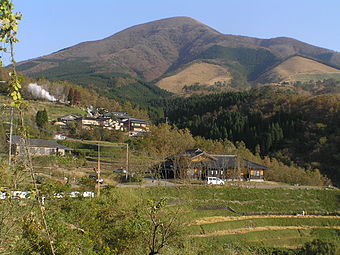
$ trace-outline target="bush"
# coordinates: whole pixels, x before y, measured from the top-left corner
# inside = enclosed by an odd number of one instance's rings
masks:
[[[302,249],[301,250],[300,254],[303,255],[335,255],[335,245],[327,242],[317,239],[310,242],[306,243]]]

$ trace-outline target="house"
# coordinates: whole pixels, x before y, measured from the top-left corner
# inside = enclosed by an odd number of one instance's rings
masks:
[[[30,137],[27,141],[27,147],[29,151],[30,155],[34,156],[61,155],[61,156],[65,155],[66,151],[71,151],[72,149],[62,145],[58,144],[57,141],[53,140],[35,139],[30,139]],[[12,149],[13,155],[25,155],[26,153],[25,142],[23,137],[19,136],[12,136]]]
[[[53,125],[58,127],[62,129],[67,127],[67,124],[64,122],[59,121],[55,121],[54,123],[53,121]]]
[[[142,120],[130,117],[128,118],[122,119],[121,121],[123,124],[124,131],[125,130],[129,132],[129,136],[135,137],[136,136],[140,136],[149,131],[149,122]]]
[[[215,176],[223,179],[230,180],[239,180],[260,181],[264,181],[264,171],[267,170],[267,167],[248,160],[242,159],[236,155],[210,155],[216,159],[215,161],[207,162],[207,171],[210,171],[207,176]]]
[[[58,122],[69,123],[67,122],[74,121],[79,118],[79,116],[71,114],[67,114],[69,115],[65,115],[59,118],[58,117]]]
[[[94,126],[96,126],[98,127],[102,125],[102,121],[99,119],[95,117],[80,117],[75,120],[79,123],[79,126],[85,129],[89,129]]]
[[[57,140],[65,140],[67,137],[62,133],[57,132],[56,134],[55,132],[54,139]]]
[[[199,149],[190,149],[178,154],[167,157],[166,160],[159,165],[161,175],[165,178],[176,178],[203,179],[210,177],[217,177],[228,180],[239,180],[260,181],[264,181],[264,171],[267,170],[267,167],[248,160],[243,159],[235,155],[219,155],[209,154]]]
[[[114,120],[114,119],[110,117],[106,117],[100,116],[102,117],[81,117],[77,119],[77,122],[80,124],[78,125],[84,129],[90,129],[94,127],[99,127],[110,130],[118,130],[123,131],[123,123],[119,122],[118,120]]]

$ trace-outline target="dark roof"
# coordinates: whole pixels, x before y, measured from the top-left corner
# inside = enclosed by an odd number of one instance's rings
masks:
[[[145,124],[149,124],[149,122],[147,121],[134,118],[132,118],[124,117],[123,123],[124,122],[136,123]]]
[[[71,148],[61,145],[54,140],[37,139],[33,139],[29,138],[28,141],[28,146],[33,147],[39,147],[52,148],[68,150],[72,150]],[[24,141],[22,137],[20,136],[12,136],[12,144],[18,145],[20,146],[24,145]]]
[[[85,116],[77,118],[79,120],[98,120],[98,118],[96,117],[83,117]]]
[[[238,166],[243,168],[254,169],[261,169],[265,170],[268,169],[267,167],[248,160],[242,159],[241,158],[238,162],[237,155],[211,155],[217,160],[214,162],[208,162],[212,167],[225,168],[237,168]],[[211,164],[216,164],[214,165]]]
[[[71,114],[67,114],[69,115],[65,115],[59,118],[58,119],[62,121],[69,121],[74,120],[78,118],[79,118],[79,116]]]
[[[235,155],[210,155],[213,156],[216,160],[213,162],[208,162],[213,166],[220,168],[236,168],[237,166],[237,156]]]
[[[190,149],[185,151],[178,154],[167,157],[168,160],[172,160],[176,157],[180,157],[187,156],[191,158],[192,159],[199,156],[204,155],[212,159],[211,161],[197,162],[195,162],[196,164],[201,165],[214,169],[214,168],[219,169],[227,169],[242,167],[240,168],[257,169],[261,169],[265,170],[269,169],[267,167],[248,160],[243,159],[239,158],[239,160],[237,155],[219,155],[209,154],[205,152],[198,148],[194,148],[196,149]]]
[[[256,169],[261,169],[266,170],[269,168],[265,166],[264,166],[248,160],[244,160],[245,163],[247,168]]]
[[[192,159],[199,156],[204,155],[215,160],[215,158],[211,155],[205,152],[198,148],[194,148],[196,149],[189,149],[185,151],[175,155],[169,156],[168,159],[171,159],[177,157],[186,156],[191,158]]]

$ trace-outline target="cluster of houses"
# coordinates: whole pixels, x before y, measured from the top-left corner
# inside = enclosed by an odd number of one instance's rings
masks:
[[[203,180],[209,177],[217,177],[224,180],[231,180],[264,181],[264,173],[267,169],[267,167],[245,159],[243,159],[236,155],[221,155],[209,154],[197,148],[195,149],[190,149],[178,154],[167,157],[159,166],[158,164],[156,170],[160,172],[162,178],[169,179],[173,178],[188,179],[198,179]]]
[[[108,111],[101,112],[97,110],[89,111],[88,112],[90,116],[89,117],[73,115],[73,114],[62,116],[53,124],[61,128],[67,128],[70,123],[77,123],[80,128],[87,129],[91,129],[95,127],[99,127],[104,129],[128,132],[129,136],[134,137],[141,136],[149,131],[149,127],[150,123],[148,121],[142,120],[129,116],[127,112],[106,112]]]
[[[168,179],[197,179],[204,180],[210,177],[215,177],[224,180],[237,180],[260,181],[264,181],[264,174],[267,169],[267,167],[245,159],[243,159],[236,155],[223,155],[209,154],[197,148],[188,150],[178,154],[169,156],[162,162],[153,169],[161,178]],[[59,118],[54,124],[66,129],[72,123],[77,123],[78,126],[84,129],[91,129],[95,127],[99,127],[104,129],[128,132],[130,137],[141,136],[149,131],[149,122],[137,119],[130,116],[125,112],[89,111],[90,117],[71,115],[66,115]],[[33,139],[24,139],[19,136],[12,136],[12,149],[13,155],[23,155],[29,152],[33,156],[59,155],[62,156],[73,149],[60,144],[55,140]],[[65,139],[66,137],[62,136],[55,139]]]
[[[243,159],[236,155],[223,155],[209,154],[199,149],[190,149],[178,154],[169,156],[162,162],[158,165],[154,166],[154,171],[159,174],[161,178],[168,179],[196,179],[203,180],[209,177],[217,177],[223,180],[231,180],[264,181],[264,174],[267,169],[267,167],[249,160]],[[12,149],[14,155],[24,155],[28,152],[33,156],[56,155],[64,156],[66,152],[73,150],[60,144],[56,140],[33,139],[28,139],[25,141],[21,136],[12,136]]]

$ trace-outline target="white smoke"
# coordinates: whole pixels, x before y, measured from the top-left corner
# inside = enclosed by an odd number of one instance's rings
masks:
[[[34,83],[30,83],[27,88],[30,93],[31,93],[34,98],[39,99],[43,99],[54,102],[58,100],[54,97],[55,96],[50,95],[50,93],[40,86],[38,84]]]

